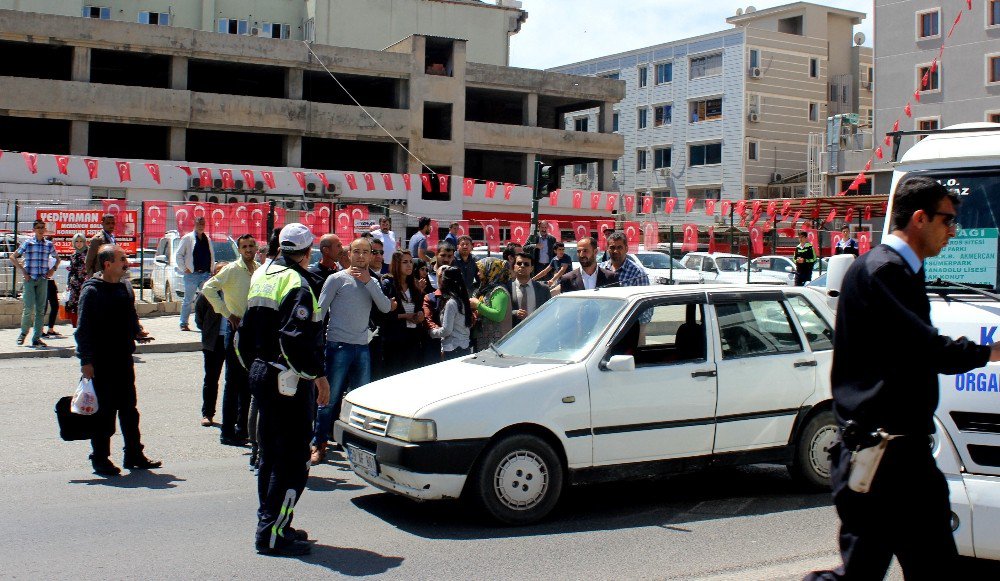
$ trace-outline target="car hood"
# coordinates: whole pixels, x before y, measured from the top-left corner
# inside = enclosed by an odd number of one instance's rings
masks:
[[[440,401],[478,390],[494,387],[561,367],[567,363],[510,357],[499,358],[492,354],[481,353],[474,356],[426,366],[373,382],[352,391],[345,398],[349,403],[380,412],[407,417],[414,417],[423,408]]]
[[[675,268],[673,271],[673,278],[683,278],[696,279],[700,278],[698,272],[688,269]],[[671,277],[671,269],[664,269],[646,268],[646,270],[649,275],[661,277]]]

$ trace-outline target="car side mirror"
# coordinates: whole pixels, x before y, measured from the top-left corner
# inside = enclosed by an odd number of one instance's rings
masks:
[[[631,355],[613,355],[604,366],[605,370],[614,372],[629,371],[635,371],[635,358]]]
[[[167,264],[167,257],[164,255],[157,255],[154,260],[157,263],[163,264]]]
[[[785,271],[791,273],[795,271],[795,269],[791,266],[786,266],[785,269]]]

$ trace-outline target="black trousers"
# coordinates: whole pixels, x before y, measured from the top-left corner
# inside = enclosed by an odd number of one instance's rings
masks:
[[[58,290],[56,282],[52,279],[48,279],[47,297],[48,319],[48,328],[54,328],[57,319],[59,307]]]
[[[949,493],[945,478],[936,466],[926,437],[904,437],[890,442],[877,472],[870,493],[859,494],[846,487],[851,453],[838,443],[833,449],[832,481],[834,501],[842,523],[839,536],[843,565],[835,571],[814,572],[805,579],[883,579],[895,554],[907,580],[936,580],[953,578],[958,554],[951,529]]]
[[[223,394],[221,435],[225,437],[240,438],[247,438],[252,436],[248,429],[248,420],[250,409],[250,392],[248,384],[248,372],[242,365],[236,355],[232,340],[225,351],[225,386]]]
[[[297,393],[293,396],[279,395],[277,385],[277,369],[257,359],[252,365],[249,374],[251,390],[258,401],[259,411],[258,429],[259,451],[258,493],[259,501],[256,541],[258,548],[273,547],[286,543],[283,531],[292,524],[294,508],[304,490],[309,471],[310,445],[315,405],[312,381],[299,380]]]
[[[807,266],[803,265],[798,265],[796,270],[795,281],[795,286],[804,286],[811,281],[813,269],[811,265]]]
[[[134,366],[131,354],[125,357],[94,362],[94,387],[98,400],[97,423],[101,426],[103,434],[92,439],[93,460],[101,460],[110,458],[110,440],[115,431],[115,421],[116,415],[121,429],[124,442],[124,454],[126,458],[140,455],[143,449],[139,427],[139,416],[135,383]]]
[[[202,350],[204,362],[203,396],[202,417],[211,419],[215,416],[218,397],[219,381],[226,358],[224,336],[218,335],[213,350]]]

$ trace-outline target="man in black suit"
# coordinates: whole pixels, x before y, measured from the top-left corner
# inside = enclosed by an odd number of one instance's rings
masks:
[[[556,294],[578,290],[593,289],[617,284],[618,280],[617,274],[598,266],[596,260],[596,244],[593,238],[587,237],[579,240],[577,244],[578,258],[580,267],[562,276],[555,285],[551,286],[552,294]]]
[[[928,438],[934,430],[933,416],[939,400],[938,374],[959,374],[1000,359],[1000,343],[981,347],[964,338],[954,340],[939,334],[930,321],[930,306],[924,286],[923,260],[937,255],[955,234],[957,197],[932,179],[916,176],[896,188],[892,216],[894,231],[877,247],[855,261],[844,277],[837,314],[831,379],[836,419],[842,430],[849,425],[842,442],[831,448],[833,497],[841,520],[840,545],[844,565],[835,571],[814,572],[807,579],[882,579],[895,553],[906,578],[941,579],[954,577],[957,553],[950,524],[950,507],[947,483],[935,464]],[[862,494],[848,487],[853,451],[872,445],[866,435],[879,430],[897,437],[889,441],[868,492]]]
[[[540,282],[531,280],[533,269],[533,262],[532,255],[524,251],[515,256],[515,268],[514,272],[515,280],[511,282],[512,290],[511,296],[512,304],[512,319],[513,325],[517,325],[551,297],[551,291],[546,285]]]
[[[538,229],[537,238],[534,242],[535,246],[532,254],[532,258],[534,266],[533,276],[539,273],[548,266],[555,257],[555,245],[558,240],[548,232],[548,223],[541,220],[538,224]]]

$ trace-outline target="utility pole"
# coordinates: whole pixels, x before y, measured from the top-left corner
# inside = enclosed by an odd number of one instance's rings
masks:
[[[532,196],[531,223],[529,243],[537,243],[538,236],[539,204],[540,199],[547,196],[551,181],[551,177],[552,167],[545,165],[542,161],[536,160],[534,164],[534,174]]]

